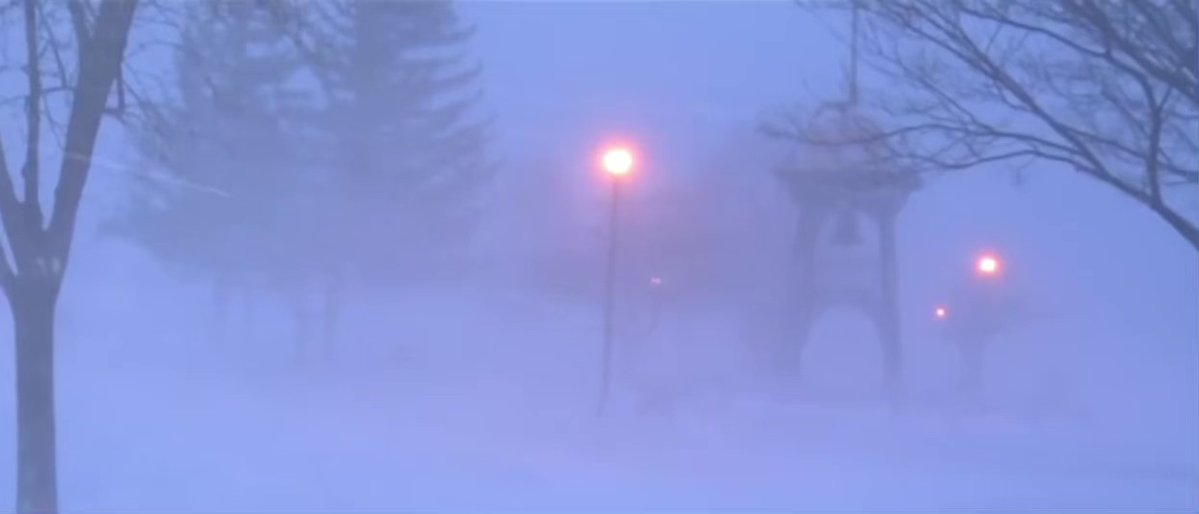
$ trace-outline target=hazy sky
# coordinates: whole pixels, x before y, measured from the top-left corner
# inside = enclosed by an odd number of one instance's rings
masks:
[[[690,138],[730,131],[729,123],[752,121],[767,105],[792,101],[805,78],[827,79],[836,55],[803,47],[809,41],[829,41],[798,10],[784,3],[730,2],[464,2],[464,15],[478,24],[477,52],[486,63],[488,94],[501,117],[505,149],[517,155],[533,151],[577,149],[614,132],[654,142],[684,146]],[[647,152],[685,153],[682,148],[645,148]]]

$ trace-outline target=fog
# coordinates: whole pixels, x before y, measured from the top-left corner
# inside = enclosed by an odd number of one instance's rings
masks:
[[[402,510],[442,511],[740,509],[815,511],[1014,510],[1195,511],[1199,504],[1199,268],[1195,252],[1152,213],[1096,181],[1052,164],[1039,165],[1018,185],[1004,163],[932,176],[911,196],[898,219],[899,318],[905,355],[903,400],[896,404],[883,377],[880,346],[871,320],[854,309],[832,308],[815,323],[799,371],[780,371],[780,347],[794,267],[795,206],[773,173],[791,149],[759,133],[762,114],[800,101],[818,103],[842,94],[844,15],[815,15],[785,2],[462,2],[459,14],[478,28],[469,51],[483,63],[484,108],[496,118],[490,150],[498,163],[467,245],[454,258],[413,256],[382,237],[373,252],[396,259],[397,280],[350,279],[343,290],[332,345],[308,333],[321,324],[320,290],[298,280],[229,293],[217,322],[211,278],[177,269],[146,248],[105,230],[146,165],[123,126],[106,124],[98,146],[56,325],[60,499],[63,512]],[[971,272],[975,257],[985,250],[1002,256],[1007,284],[1040,315],[995,339],[976,410],[955,408],[961,363],[932,313]],[[638,164],[623,187],[617,231],[611,395],[600,416],[604,287],[611,184],[598,165],[601,151],[615,141],[634,145]],[[15,476],[14,393],[0,393],[0,503],[13,506]],[[392,222],[310,212],[314,233],[392,230]],[[13,348],[0,349],[0,376],[13,374]],[[421,225],[417,206],[393,227]],[[2,133],[20,135],[19,117],[7,117]],[[166,57],[138,62],[170,74]],[[283,233],[261,232],[264,249]],[[213,255],[245,249],[210,247]]]

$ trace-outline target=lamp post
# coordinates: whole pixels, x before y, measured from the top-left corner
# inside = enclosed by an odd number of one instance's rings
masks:
[[[614,326],[613,311],[618,227],[619,217],[620,183],[632,172],[634,165],[634,155],[628,148],[618,146],[607,149],[603,154],[602,163],[604,170],[610,178],[611,188],[609,207],[609,224],[604,291],[603,316],[601,388],[597,414],[602,416],[605,412],[610,392],[613,346],[613,330]]]

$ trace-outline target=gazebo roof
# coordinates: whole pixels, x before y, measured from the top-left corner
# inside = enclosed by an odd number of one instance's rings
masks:
[[[848,202],[856,204],[867,202],[900,203],[921,184],[916,174],[898,168],[891,157],[891,150],[879,124],[851,104],[833,104],[818,110],[805,127],[806,139],[775,172],[788,187],[798,202]]]

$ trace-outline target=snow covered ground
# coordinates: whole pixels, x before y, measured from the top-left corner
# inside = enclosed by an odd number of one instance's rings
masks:
[[[1012,510],[1194,511],[1199,505],[1199,448],[1193,441],[1197,405],[1181,389],[1198,374],[1193,363],[1158,370],[1183,381],[1130,390],[1159,397],[1156,411],[1117,406],[1038,425],[1010,404],[995,415],[953,419],[937,402],[934,387],[914,388],[910,407],[901,413],[888,408],[867,385],[856,389],[825,382],[784,394],[737,358],[728,321],[714,316],[677,317],[663,323],[660,340],[688,343],[689,355],[685,372],[671,374],[670,387],[651,389],[678,401],[647,410],[638,399],[645,375],[622,371],[610,416],[595,417],[599,326],[590,305],[551,304],[529,295],[459,289],[355,307],[345,323],[344,348],[335,364],[301,366],[287,356],[286,330],[261,328],[258,336],[216,350],[188,331],[208,318],[154,311],[149,324],[132,322],[147,302],[109,302],[95,308],[108,319],[69,320],[77,305],[65,307],[59,395],[62,504],[70,512],[190,512],[423,510],[434,511],[580,511],[669,509],[748,509],[833,511]],[[11,445],[0,445],[0,484],[13,484]],[[11,394],[0,395],[0,416],[7,420],[13,411]],[[12,504],[10,485],[0,488],[0,506]],[[0,439],[12,441],[11,422],[0,423]],[[1171,394],[1179,400],[1163,405],[1160,396]]]

